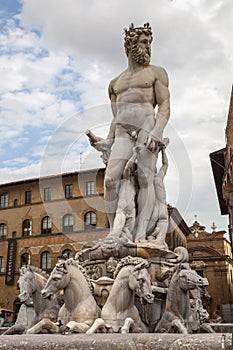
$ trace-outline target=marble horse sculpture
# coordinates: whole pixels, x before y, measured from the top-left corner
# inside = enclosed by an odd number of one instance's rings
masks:
[[[180,333],[189,334],[189,323],[191,318],[191,314],[189,292],[191,290],[198,289],[196,288],[207,286],[208,282],[206,278],[203,278],[197,274],[198,273],[190,268],[189,264],[185,263],[182,263],[177,265],[173,271],[174,272],[170,281],[167,294],[165,310],[161,319],[155,329],[155,333]]]
[[[58,318],[60,325],[67,326],[68,329],[78,333],[84,333],[89,329],[95,320],[100,314],[100,310],[91,292],[91,283],[88,282],[82,271],[82,267],[73,259],[68,259],[57,263],[50,276],[45,286],[41,292],[42,296],[45,301],[57,292],[63,290],[63,295],[64,303],[59,311]],[[59,325],[47,319],[43,319],[40,323],[30,329],[28,333],[38,333],[42,329],[47,329],[52,333],[59,333]]]
[[[101,327],[108,331],[117,333],[119,332],[123,333],[136,332],[144,332],[148,331],[146,325],[142,322],[137,308],[134,303],[135,299],[135,295],[138,295],[141,300],[143,299],[149,303],[153,303],[154,297],[152,293],[150,276],[147,269],[149,265],[147,261],[141,258],[128,256],[128,257],[121,259],[117,266],[114,276],[115,280],[111,289],[107,300],[102,309],[101,317],[96,320],[92,326],[86,333],[89,334],[96,332]]]
[[[191,312],[190,327],[189,327],[193,334],[194,333],[215,333],[215,332],[212,328],[209,322],[209,314],[207,310],[203,308],[202,300],[201,296],[203,292],[203,290],[199,288],[190,291],[191,298],[190,299]]]
[[[31,327],[32,327],[34,319],[35,319],[35,312],[33,304],[31,299],[30,299],[21,304],[21,305],[19,309],[15,323],[10,327],[9,328],[7,327],[5,331],[1,334],[3,335],[7,335],[24,334],[26,330],[27,329]]]
[[[61,306],[62,301],[59,293],[54,294],[53,298],[50,300],[43,300],[41,295],[41,291],[44,287],[47,281],[48,276],[45,272],[38,268],[34,266],[30,266],[26,267],[22,267],[20,270],[20,277],[18,283],[20,290],[19,298],[21,302],[27,302],[31,296],[33,303],[35,312],[35,316],[31,323],[28,327],[29,329],[45,318],[50,320],[53,322],[57,321],[58,312]],[[22,325],[15,325],[10,328],[5,334],[10,334],[23,333],[26,331],[26,327],[22,327]],[[19,331],[17,331],[17,327],[19,327]]]

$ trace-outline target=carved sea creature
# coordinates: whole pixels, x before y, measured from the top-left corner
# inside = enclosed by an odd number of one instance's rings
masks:
[[[41,295],[41,291],[44,287],[47,281],[49,276],[45,272],[38,268],[34,266],[30,266],[26,267],[22,267],[20,270],[20,277],[18,283],[20,290],[19,298],[21,302],[27,303],[31,296],[34,305],[35,315],[28,327],[18,327],[17,323],[4,333],[7,334],[14,334],[21,333],[25,332],[27,328],[30,328],[35,325],[39,322],[44,318],[51,320],[52,322],[56,322],[59,310],[61,306],[62,302],[61,298],[60,293],[56,293],[50,300],[43,300]],[[43,332],[42,328],[40,332]],[[19,329],[19,331],[16,330]]]
[[[102,309],[101,317],[96,320],[91,328],[86,333],[90,334],[95,332],[100,328],[110,331],[123,333],[134,332],[145,332],[147,331],[146,327],[141,320],[138,310],[134,304],[135,294],[149,303],[152,303],[154,299],[152,292],[151,285],[150,276],[147,269],[149,265],[147,261],[137,257],[133,258],[129,256],[122,259],[117,266],[115,273],[115,280],[107,300]]]
[[[208,285],[207,279],[202,277],[198,275],[196,271],[190,269],[189,264],[186,263],[182,263],[177,265],[173,272],[174,272],[170,282],[167,294],[165,310],[161,319],[155,329],[155,333],[181,333],[188,334],[189,332],[188,328],[191,317],[190,302],[189,295],[189,291]]]
[[[82,267],[73,259],[69,259],[67,260],[58,262],[52,272],[44,288],[41,292],[42,296],[45,300],[49,298],[57,292],[63,290],[64,303],[59,312],[58,317],[60,324],[65,325],[67,330],[82,333],[84,333],[88,330],[95,320],[100,314],[100,310],[96,303],[91,291],[91,283],[88,283],[82,271]],[[41,328],[46,329],[53,333],[59,333],[59,325],[50,321],[50,320],[45,319],[31,329],[26,333],[38,333]]]

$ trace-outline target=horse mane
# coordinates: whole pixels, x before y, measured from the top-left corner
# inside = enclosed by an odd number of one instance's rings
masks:
[[[149,266],[149,265],[148,261],[144,259],[139,257],[134,257],[128,256],[126,257],[121,259],[118,263],[115,270],[113,278],[116,279],[117,276],[121,269],[126,266],[135,266],[135,269],[148,268]]]
[[[181,246],[179,246],[174,249],[174,253],[176,253],[178,255],[177,260],[178,263],[188,263],[189,260],[189,256],[188,251],[185,247]]]
[[[180,272],[182,270],[191,270],[191,268],[189,264],[190,263],[183,262],[185,263],[178,263],[173,269],[173,273],[178,272]]]
[[[20,268],[20,275],[24,274],[28,271],[32,271],[31,272],[39,274],[39,275],[45,279],[48,279],[49,277],[49,276],[46,272],[34,265],[26,265],[28,266],[24,266]]]
[[[56,268],[60,269],[58,268],[62,265],[63,267],[65,263],[67,265],[69,266],[70,265],[74,266],[78,268],[85,278],[91,292],[93,293],[93,286],[87,273],[84,267],[81,265],[80,264],[78,260],[74,260],[73,258],[70,258],[66,260],[61,259],[56,265]]]

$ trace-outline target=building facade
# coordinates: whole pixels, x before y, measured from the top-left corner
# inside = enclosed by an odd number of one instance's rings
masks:
[[[221,214],[229,216],[229,223],[228,227],[229,231],[229,235],[231,243],[231,247],[233,248],[233,86],[230,99],[230,103],[225,134],[226,134],[226,147],[211,153],[210,157],[213,173],[218,198]]]
[[[225,322],[233,322],[233,265],[231,245],[229,241],[224,237],[225,231],[215,231],[215,229],[210,233],[205,231],[205,226],[200,225],[196,220],[190,228],[191,233],[187,238],[187,243],[189,254],[190,263],[193,269],[195,269],[202,277],[206,277],[208,279],[209,285],[207,289],[208,292],[204,299],[204,304],[211,316],[217,308],[223,316]]]
[[[228,117],[226,129],[226,143],[225,162],[225,166],[223,179],[222,183],[223,191],[223,197],[226,203],[227,209],[228,209],[229,221],[229,234],[231,238],[231,239],[233,243],[233,86],[232,88]]]
[[[0,185],[0,284],[1,288],[0,297],[0,307],[11,309],[17,309],[16,305],[18,296],[17,283],[20,267],[29,264],[35,265],[49,272],[55,265],[59,256],[65,253],[69,256],[74,256],[77,251],[90,241],[94,241],[107,235],[108,229],[108,221],[104,210],[103,195],[103,187],[104,169],[93,169],[95,170],[68,173],[60,175],[20,181]]]

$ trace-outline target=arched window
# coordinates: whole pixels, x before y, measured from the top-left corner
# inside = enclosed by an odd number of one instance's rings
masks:
[[[66,214],[63,218],[63,232],[72,232],[73,230],[73,215],[69,214]]]
[[[0,195],[0,208],[7,208],[9,204],[9,197],[8,193],[4,193]]]
[[[31,235],[32,233],[32,224],[31,220],[27,219],[23,221],[22,233],[23,237],[27,237]]]
[[[44,251],[41,255],[41,269],[46,270],[51,268],[51,256],[50,252],[46,251]]]
[[[52,222],[50,217],[48,216],[47,216],[43,218],[41,224],[41,234],[51,234],[52,230]]]
[[[21,255],[20,263],[20,267],[30,265],[30,255],[27,253],[25,253]]]
[[[0,239],[2,239],[6,238],[7,229],[6,224],[2,223],[0,225]]]
[[[62,256],[64,259],[64,257],[68,258],[68,259],[72,257],[72,250],[70,249],[66,249],[62,252]]]
[[[96,227],[96,215],[95,213],[90,211],[86,213],[84,218],[85,222],[85,230],[89,230],[97,228]]]
[[[2,256],[0,256],[0,273],[3,273],[4,271],[4,257]]]

